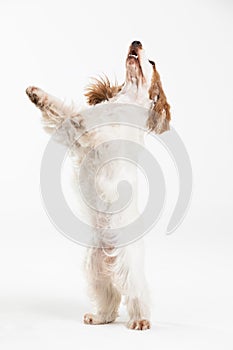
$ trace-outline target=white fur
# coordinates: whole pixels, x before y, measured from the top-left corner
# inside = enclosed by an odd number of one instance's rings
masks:
[[[135,329],[146,329],[150,327],[149,319],[150,317],[148,292],[144,274],[144,248],[141,240],[122,248],[115,248],[106,236],[102,235],[101,229],[109,225],[113,227],[124,225],[138,215],[137,196],[127,211],[112,222],[101,215],[90,210],[90,219],[96,229],[97,243],[103,243],[104,248],[88,248],[85,263],[85,268],[91,297],[94,302],[96,309],[94,314],[85,314],[84,323],[94,324],[107,323],[114,321],[118,315],[118,308],[121,300],[121,296],[125,296],[129,317],[128,327]],[[43,112],[43,121],[47,130],[53,131],[65,120],[75,120],[74,133],[85,131],[85,121],[80,113],[71,107],[65,106],[57,99],[37,88],[28,88],[27,92],[33,101],[33,95],[38,96],[37,104]],[[143,144],[143,137],[136,131],[132,132],[132,128],[120,126],[108,126],[82,136],[78,144],[72,150],[72,157],[75,165],[74,169],[78,172],[78,166],[82,161],[83,157],[89,149],[106,140],[123,138],[128,140],[132,139]],[[133,186],[133,190],[137,192],[137,170],[130,164],[113,162],[104,168],[96,182],[98,193],[107,200],[114,201],[116,197],[116,186],[120,179],[125,177]],[[131,103],[151,109],[152,102],[148,96],[148,92],[152,76],[152,68],[145,56],[144,51],[141,51],[140,61],[145,80],[143,84],[139,83],[133,78],[125,83],[120,93],[108,102],[113,103]],[[75,140],[72,131],[63,130],[61,141],[70,144]]]

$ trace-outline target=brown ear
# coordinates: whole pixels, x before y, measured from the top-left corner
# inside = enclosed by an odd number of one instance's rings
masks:
[[[149,98],[154,101],[154,104],[149,114],[148,120],[147,121],[147,125],[150,131],[152,131],[158,134],[160,134],[164,132],[165,131],[169,130],[169,124],[171,119],[170,110],[170,106],[167,101],[165,94],[163,90],[159,74],[156,69],[155,65],[153,65],[154,70],[154,74],[152,79],[152,83],[149,92]]]
[[[122,89],[122,85],[118,86],[116,82],[115,85],[112,85],[107,77],[103,77],[98,79],[92,79],[95,81],[87,87],[86,90],[87,91],[85,95],[87,99],[88,104],[93,105],[95,105],[104,101],[106,101],[110,99],[116,95]]]

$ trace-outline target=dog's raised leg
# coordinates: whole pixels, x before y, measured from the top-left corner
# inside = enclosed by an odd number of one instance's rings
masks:
[[[73,118],[77,117],[77,121],[81,121],[80,117],[74,107],[65,105],[62,101],[55,97],[47,93],[41,89],[36,87],[27,87],[26,92],[31,101],[41,110],[43,119],[44,126],[46,127],[46,130],[52,132],[56,129],[60,127],[63,122],[68,118]]]

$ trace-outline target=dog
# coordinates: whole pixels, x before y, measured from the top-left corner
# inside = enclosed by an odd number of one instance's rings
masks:
[[[123,247],[115,247],[110,238],[103,234],[101,229],[115,225],[100,213],[95,214],[91,213],[91,222],[96,231],[98,245],[87,248],[85,267],[90,293],[95,304],[96,312],[92,314],[88,313],[84,315],[84,323],[94,325],[114,322],[118,315],[118,308],[124,295],[129,317],[128,328],[138,330],[145,330],[151,328],[149,295],[143,267],[144,256],[143,251],[142,239]],[[167,101],[155,63],[147,58],[141,42],[133,41],[129,48],[126,59],[126,75],[125,82],[121,85],[111,83],[107,77],[97,79],[88,86],[85,94],[89,105],[94,106],[100,104],[110,105],[114,104],[132,104],[146,108],[149,112],[146,124],[148,131],[160,134],[168,130],[171,117],[170,112],[170,107]],[[75,133],[83,133],[77,142],[71,132],[64,131],[62,135],[66,142],[70,137],[69,145],[74,144],[72,155],[75,165],[75,170],[80,165],[84,157],[90,149],[94,149],[97,143],[108,139],[108,133],[120,136],[122,128],[113,126],[103,132],[94,130],[89,132],[85,130],[85,119],[74,106],[67,106],[60,100],[35,87],[28,87],[26,92],[30,99],[42,112],[42,119],[45,129],[51,133],[57,130],[68,120]],[[98,190],[108,200],[113,200],[113,188],[117,182],[119,167],[124,168],[124,166],[111,164],[101,175],[101,180],[97,182]],[[134,204],[130,211],[135,214],[137,210]],[[135,173],[131,173],[131,180],[135,179]],[[121,217],[121,223],[125,224],[124,217]],[[89,158],[89,165],[91,166],[92,158]],[[125,166],[126,174],[129,169]],[[88,186],[93,186],[90,182]],[[86,172],[88,175],[88,166]]]

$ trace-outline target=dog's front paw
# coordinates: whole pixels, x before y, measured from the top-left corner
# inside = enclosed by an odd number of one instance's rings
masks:
[[[132,321],[131,320],[128,324],[128,328],[130,329],[139,330],[146,330],[151,328],[151,326],[149,321],[145,319],[142,320]]]
[[[48,101],[48,99],[47,95],[44,91],[39,88],[30,86],[30,87],[27,88],[26,91],[27,94],[30,99],[38,108],[43,109],[46,105]]]

